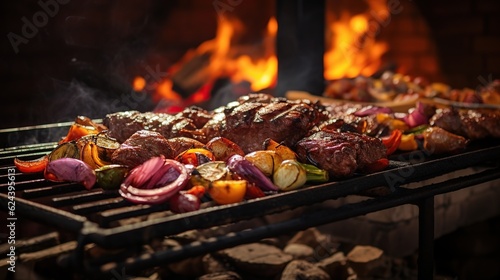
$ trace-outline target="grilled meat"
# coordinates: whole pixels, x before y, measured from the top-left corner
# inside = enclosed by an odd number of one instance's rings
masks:
[[[431,153],[438,154],[454,152],[465,148],[468,144],[468,140],[463,137],[449,132],[439,127],[430,127],[423,132],[424,140],[423,147]]]
[[[132,168],[141,164],[153,157],[163,155],[167,158],[172,158],[175,156],[175,152],[168,140],[159,133],[145,130],[141,130],[136,132],[129,138],[121,144],[119,148],[113,152],[111,159],[113,163],[125,165]]]
[[[213,113],[206,110],[202,108],[196,106],[192,106],[186,108],[182,111],[177,114],[176,116],[178,117],[191,119],[196,128],[200,128],[204,126],[213,116]]]
[[[141,113],[137,111],[127,111],[125,112],[120,112],[107,115],[103,121],[104,125],[108,128],[108,135],[116,139],[120,143],[126,140],[139,130],[148,130],[158,132],[166,138],[170,138],[182,136],[197,139],[204,138],[197,130],[195,123],[193,120],[182,115],[173,115],[162,113],[153,113],[151,112]]]
[[[332,177],[344,177],[351,176],[355,171],[364,167],[386,156],[386,148],[379,139],[360,134],[353,132],[339,132],[330,130],[328,131],[320,131],[298,141],[294,148],[300,160],[304,162],[309,162],[323,169],[327,170]]]
[[[217,136],[221,136],[230,139],[241,147],[245,153],[261,149],[265,139],[270,138],[278,142],[282,142],[288,146],[292,146],[299,140],[306,136],[310,129],[317,125],[321,119],[319,111],[305,103],[291,102],[280,99],[274,99],[266,103],[250,101],[230,104],[224,108],[217,110],[213,118],[202,129],[208,140]]]
[[[367,121],[354,118],[336,119],[332,122],[332,116],[321,104],[308,101],[290,101],[283,98],[276,98],[263,94],[251,94],[227,105],[216,109],[212,112],[207,112],[202,109],[190,108],[174,116],[163,114],[128,112],[117,113],[106,116],[105,123],[108,127],[110,136],[122,141],[137,130],[146,129],[157,132],[162,135],[160,142],[169,149],[164,156],[171,157],[185,149],[198,146],[215,137],[224,137],[236,143],[246,153],[262,149],[264,141],[269,138],[290,147],[295,147],[304,161],[309,161],[327,170],[335,177],[342,177],[351,175],[357,170],[385,156],[385,148],[380,140],[349,131],[364,132]],[[141,132],[125,142],[122,148],[117,151],[114,158],[120,163],[135,164],[143,160],[143,155],[136,152],[144,146],[150,147],[145,143],[151,135]],[[181,136],[194,139],[195,143],[183,140]],[[191,118],[196,118],[197,112],[201,112],[199,118],[195,120]]]
[[[430,125],[439,127],[447,131],[464,137],[470,139],[480,139],[488,137],[500,137],[500,114],[491,111],[483,112],[475,110],[459,110],[451,108],[438,109],[436,113],[430,120]]]
[[[204,144],[197,140],[191,138],[183,137],[177,137],[173,138],[167,139],[168,142],[172,148],[172,152],[173,158],[186,150],[190,149],[191,148],[199,148],[204,147]]]

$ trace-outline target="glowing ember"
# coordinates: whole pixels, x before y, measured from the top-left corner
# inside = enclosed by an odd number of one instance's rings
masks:
[[[141,91],[145,88],[146,84],[146,80],[142,77],[138,76],[134,78],[133,85],[133,90],[139,92],[137,91]]]

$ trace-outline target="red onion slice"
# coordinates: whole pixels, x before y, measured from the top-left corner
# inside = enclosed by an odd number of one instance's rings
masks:
[[[135,203],[154,204],[164,202],[177,193],[185,186],[189,178],[189,173],[182,163],[171,159],[166,159],[163,157],[155,157],[147,161],[141,165],[133,169],[130,174],[121,185],[119,193],[126,199]]]
[[[47,165],[45,171],[45,177],[49,180],[55,181],[59,181],[76,182],[82,184],[85,188],[90,190],[96,182],[96,175],[93,169],[88,165],[84,162],[80,160],[72,158],[62,158],[56,160],[50,161]]]

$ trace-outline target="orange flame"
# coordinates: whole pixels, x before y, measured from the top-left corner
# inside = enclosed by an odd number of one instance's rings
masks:
[[[327,29],[331,34],[330,46],[327,46],[327,50],[324,56],[325,70],[324,76],[328,80],[333,80],[346,77],[351,78],[359,75],[370,76],[380,68],[382,55],[389,49],[385,42],[378,42],[375,37],[376,33],[376,28],[380,28],[380,26],[376,26],[377,22],[369,20],[368,14],[360,14],[353,16],[346,12],[342,12],[338,20],[331,21]]]
[[[278,25],[275,18],[270,18],[261,44],[256,46],[248,46],[234,45],[234,37],[240,35],[244,28],[239,20],[220,16],[215,38],[204,42],[195,49],[188,51],[180,61],[169,70],[170,74],[174,75],[187,62],[198,56],[208,56],[208,62],[204,71],[191,75],[205,82],[205,86],[202,87],[186,101],[191,102],[201,102],[210,98],[209,90],[217,78],[226,77],[235,82],[246,81],[250,83],[251,90],[256,92],[268,88],[274,87],[276,81],[278,64],[275,52],[275,42]],[[373,28],[374,20],[370,20],[370,12],[377,11],[385,11],[388,16],[387,8],[383,0],[369,0],[370,11],[360,14],[353,15],[344,10],[336,20],[330,13],[326,15],[327,23],[326,27],[327,39],[326,51],[324,55],[325,71],[324,75],[327,80],[331,80],[362,75],[369,76],[379,70],[382,55],[389,49],[386,43],[377,41]],[[178,102],[183,100],[172,88],[173,82],[167,78],[156,85],[156,99],[162,98]],[[145,88],[144,80],[137,76],[133,83],[134,89]]]

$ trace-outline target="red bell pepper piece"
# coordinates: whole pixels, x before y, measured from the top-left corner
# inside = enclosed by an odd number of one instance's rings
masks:
[[[258,187],[254,184],[250,183],[248,183],[245,195],[245,199],[251,199],[263,197],[265,196],[265,194],[262,190],[262,189]]]
[[[382,142],[387,149],[386,155],[389,155],[395,152],[399,146],[402,136],[402,131],[397,129],[394,129],[389,136],[381,138]]]
[[[387,168],[389,164],[389,160],[386,158],[382,158],[364,167],[365,172],[370,173],[378,172],[383,170]]]
[[[198,166],[204,163],[215,160],[215,156],[214,155],[211,151],[204,148],[192,148],[185,151],[178,155],[175,159],[180,162],[184,164],[190,164],[196,166]]]
[[[84,136],[91,134],[96,134],[99,132],[95,128],[78,124],[72,124],[70,127],[68,132],[66,136],[61,140],[60,140],[58,144],[60,144],[75,140],[77,140]]]
[[[190,189],[186,191],[187,194],[191,194],[197,196],[198,198],[202,198],[206,191],[205,187],[204,187],[200,185],[196,185],[190,188]]]
[[[20,172],[25,173],[34,173],[43,172],[45,169],[48,163],[48,157],[47,155],[40,158],[33,160],[22,160],[18,158],[14,158],[14,163],[16,167]]]

